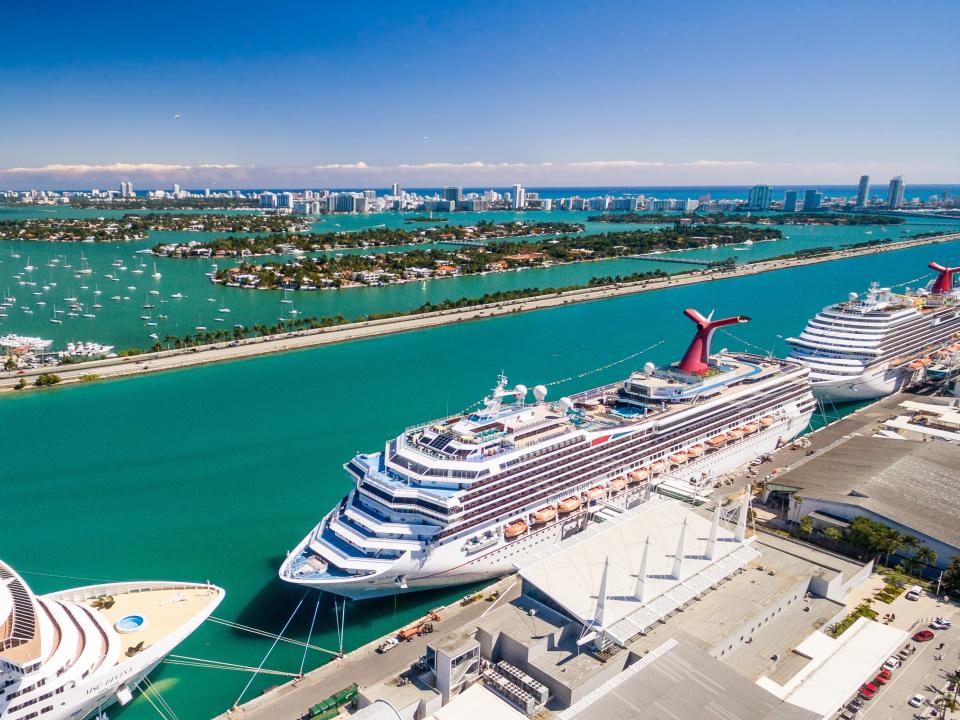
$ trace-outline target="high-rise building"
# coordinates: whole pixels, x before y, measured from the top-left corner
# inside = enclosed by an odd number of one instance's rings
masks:
[[[903,203],[904,191],[904,184],[902,176],[896,176],[890,180],[887,198],[887,208],[894,209],[901,207]]]
[[[173,184],[172,189],[172,193],[174,197],[178,198],[180,197],[181,189],[179,184]]]
[[[869,196],[870,175],[864,175],[860,177],[856,200],[856,207],[861,208],[866,207]]]
[[[277,195],[271,192],[267,191],[261,194],[259,198],[259,206],[262,208],[277,208]]]
[[[391,187],[391,197],[399,197],[401,193],[400,187],[399,183],[393,183]]]
[[[815,211],[819,209],[822,201],[822,194],[813,189],[809,189],[804,192],[803,201],[803,205],[802,207],[804,211]]]
[[[442,199],[456,202],[460,202],[463,198],[463,188],[450,186],[441,188],[441,195]]]
[[[132,182],[128,181],[121,181],[120,186],[120,193],[121,197],[126,198],[130,198],[135,197],[134,189]]]
[[[772,188],[768,185],[755,185],[750,189],[746,210],[769,210],[772,199]]]
[[[516,184],[512,186],[513,191],[512,195],[513,209],[522,209],[525,205],[525,191],[521,184]]]
[[[798,195],[797,191],[793,190],[789,190],[785,192],[783,202],[783,212],[796,212]]]

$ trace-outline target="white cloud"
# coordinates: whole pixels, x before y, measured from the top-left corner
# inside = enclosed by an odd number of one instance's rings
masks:
[[[194,165],[153,163],[113,163],[111,164],[51,164],[35,167],[16,167],[0,169],[0,174],[12,174],[39,175],[44,174],[68,176],[82,175],[96,173],[163,173],[186,172],[197,170],[228,170],[237,169],[242,166],[235,164],[216,164],[210,163]]]
[[[337,163],[316,165],[312,167],[315,170],[365,170],[376,169],[361,161],[353,163]]]

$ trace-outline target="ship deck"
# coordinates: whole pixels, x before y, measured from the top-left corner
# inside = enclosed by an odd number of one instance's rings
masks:
[[[193,619],[202,614],[223,595],[223,591],[213,586],[168,584],[160,586],[137,586],[115,589],[103,585],[96,594],[88,594],[81,599],[67,596],[61,598],[76,602],[99,613],[106,623],[117,631],[121,646],[118,664],[138,654],[133,649],[145,650],[175,634]],[[117,626],[120,621],[131,616],[141,616],[144,621],[138,630],[124,631]]]

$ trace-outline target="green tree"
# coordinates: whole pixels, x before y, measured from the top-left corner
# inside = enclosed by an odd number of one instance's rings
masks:
[[[51,373],[45,373],[38,376],[34,384],[38,387],[42,387],[56,384],[60,382],[60,378],[57,374]]]
[[[946,570],[943,575],[942,586],[944,593],[955,596],[960,595],[960,556],[952,558],[951,564]]]
[[[835,542],[840,542],[843,537],[842,531],[837,528],[829,527],[824,530],[824,535],[830,539]]]
[[[929,547],[924,545],[918,549],[915,555],[916,560],[922,563],[922,572],[925,572],[928,566],[936,563],[937,557],[936,552]]]
[[[813,531],[813,518],[809,515],[805,515],[800,519],[799,526],[799,530],[802,535],[809,536]]]

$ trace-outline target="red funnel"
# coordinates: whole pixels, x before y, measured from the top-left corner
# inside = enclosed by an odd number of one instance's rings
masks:
[[[928,267],[938,272],[938,276],[932,287],[931,292],[935,294],[945,294],[951,292],[953,288],[953,274],[958,271],[960,267],[951,268],[942,266],[935,262],[930,262]]]
[[[686,372],[701,375],[705,374],[709,368],[708,361],[710,353],[710,345],[713,333],[717,328],[729,325],[748,322],[751,318],[744,316],[736,316],[715,320],[704,318],[696,309],[686,308],[683,313],[697,324],[697,332],[679,364],[679,370]]]

